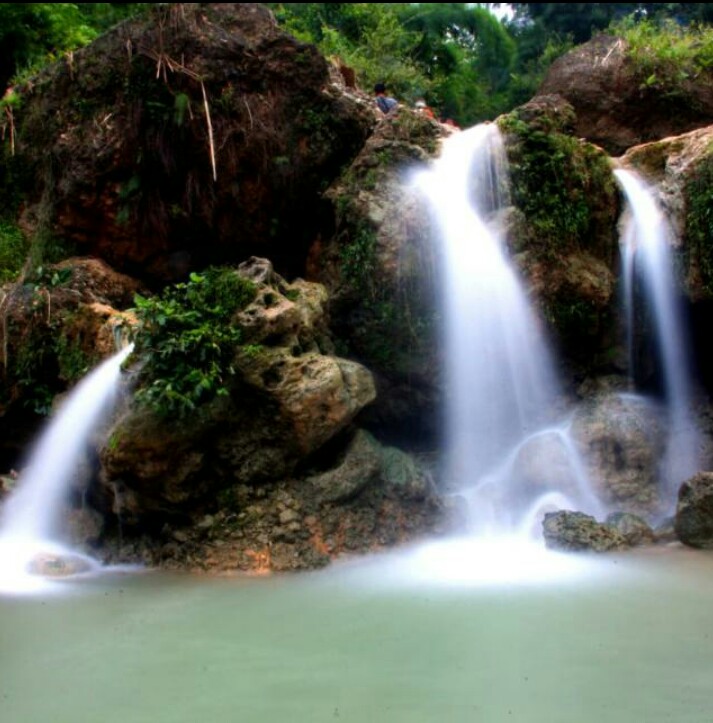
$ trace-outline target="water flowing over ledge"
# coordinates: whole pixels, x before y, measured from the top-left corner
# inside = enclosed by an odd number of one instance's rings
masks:
[[[18,591],[38,589],[44,583],[36,573],[55,572],[59,575],[91,572],[98,568],[98,563],[90,557],[72,550],[63,543],[61,519],[64,500],[79,459],[92,434],[111,409],[118,388],[121,366],[134,348],[130,345],[101,364],[75,387],[39,439],[13,493],[4,505],[0,519],[0,591]]]

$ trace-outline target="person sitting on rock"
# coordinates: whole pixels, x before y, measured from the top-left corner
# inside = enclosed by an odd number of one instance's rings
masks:
[[[386,87],[384,83],[377,83],[374,88],[375,97],[376,103],[379,108],[384,114],[388,114],[392,110],[398,105],[398,101],[394,98],[386,94]]]

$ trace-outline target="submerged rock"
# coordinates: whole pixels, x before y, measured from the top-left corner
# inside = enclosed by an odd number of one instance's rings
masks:
[[[28,573],[35,575],[53,578],[62,578],[85,573],[92,569],[92,565],[85,559],[79,556],[67,555],[60,555],[49,553],[36,555],[30,562],[28,566]]]

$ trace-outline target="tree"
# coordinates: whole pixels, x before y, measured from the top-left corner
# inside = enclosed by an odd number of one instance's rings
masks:
[[[522,24],[530,22],[539,23],[549,33],[556,33],[561,36],[570,35],[576,43],[585,42],[591,38],[593,32],[605,29],[614,21],[630,15],[635,17],[659,20],[672,19],[684,25],[696,22],[709,23],[713,22],[713,4],[687,3],[519,3],[513,4],[516,20]]]
[[[42,3],[0,3],[0,82],[4,88],[17,73],[35,67],[55,58],[62,53],[85,45],[114,23],[152,4],[143,3],[123,4],[115,3],[89,4]]]

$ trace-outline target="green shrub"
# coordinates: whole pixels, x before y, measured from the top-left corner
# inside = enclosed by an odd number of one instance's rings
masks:
[[[688,80],[694,80],[704,71],[713,67],[713,29],[709,26],[682,26],[672,20],[661,23],[645,20],[636,22],[632,19],[627,19],[611,27],[610,31],[624,38],[628,45],[628,53],[634,64],[641,86],[655,89],[667,96],[676,97],[682,93],[681,83]]]
[[[202,274],[191,274],[189,281],[165,289],[161,295],[153,298],[135,297],[136,311],[140,324],[136,342],[135,355],[144,359],[137,400],[163,416],[173,415],[184,416],[197,407],[227,393],[226,381],[234,372],[231,363],[241,339],[241,330],[232,322],[235,313],[249,304],[255,298],[256,286],[230,269],[213,267]]]

